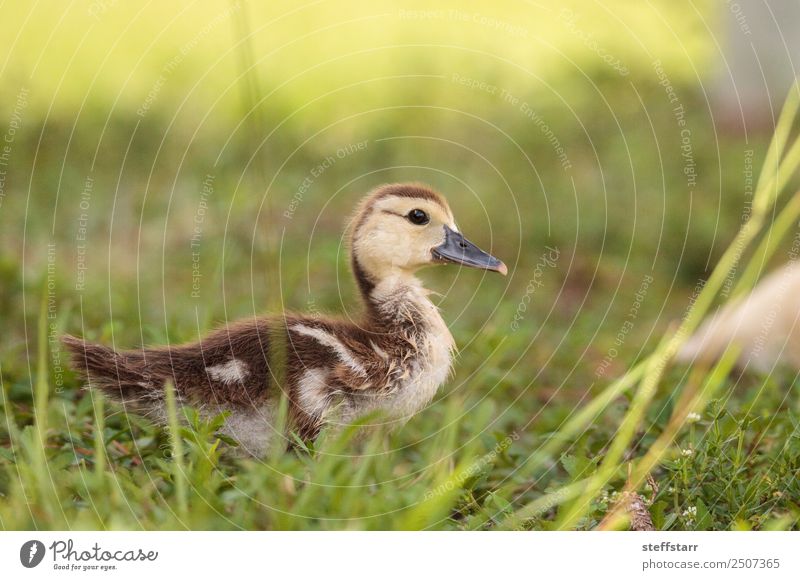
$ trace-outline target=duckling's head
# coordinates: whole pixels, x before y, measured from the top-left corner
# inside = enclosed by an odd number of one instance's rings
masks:
[[[361,203],[352,222],[350,236],[353,268],[362,288],[373,286],[382,280],[393,276],[413,274],[418,269],[428,265],[452,263],[507,274],[507,268],[503,262],[480,249],[464,238],[457,228],[452,212],[443,196],[424,185],[416,184],[392,184],[379,187],[371,192]]]

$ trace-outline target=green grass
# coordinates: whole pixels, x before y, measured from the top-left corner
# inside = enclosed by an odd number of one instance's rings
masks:
[[[786,369],[767,376],[729,372],[730,358],[711,370],[660,364],[708,310],[725,299],[708,289],[687,317],[687,306],[700,281],[716,287],[734,265],[732,296],[750,287],[768,267],[786,261],[785,244],[800,211],[795,168],[800,151],[789,107],[771,149],[768,135],[721,135],[715,130],[697,74],[713,48],[701,22],[667,2],[611,12],[575,2],[584,28],[631,69],[624,79],[606,68],[552,12],[531,18],[521,3],[502,7],[508,22],[529,22],[534,46],[458,23],[446,19],[357,21],[362,4],[297,12],[272,29],[253,25],[276,14],[250,13],[253,54],[266,56],[246,79],[238,79],[241,53],[225,52],[243,32],[226,21],[209,33],[170,76],[145,118],[135,113],[163,66],[198,32],[191,22],[210,20],[229,4],[193,3],[191,17],[172,21],[173,9],[139,17],[115,8],[94,29],[83,13],[34,16],[12,51],[2,81],[31,88],[31,101],[16,141],[0,210],[0,385],[0,528],[15,529],[593,529],[613,511],[615,496],[632,487],[648,500],[657,529],[799,529],[800,380]],[[397,431],[351,427],[260,460],[240,457],[232,442],[217,434],[224,417],[204,422],[190,409],[173,409],[168,426],[157,426],[82,388],[70,371],[56,336],[67,331],[122,348],[195,339],[217,323],[280,307],[347,314],[358,307],[340,242],[344,223],[359,195],[379,182],[425,180],[447,193],[464,234],[509,263],[509,278],[443,269],[423,273],[460,345],[454,375],[430,407]],[[696,187],[688,189],[672,106],[652,70],[658,56],[686,109],[698,171]],[[488,82],[529,103],[554,130],[572,165],[564,171],[546,135],[514,106],[492,94],[453,82],[452,73]],[[191,238],[207,174],[214,176],[202,224],[200,298],[193,298]],[[283,217],[302,181],[337,148],[364,141],[366,149],[338,160],[314,179],[290,219]],[[751,229],[736,237],[750,200],[743,192],[743,165],[750,150],[755,174],[763,167]],[[70,51],[48,52],[32,75],[44,29],[61,48],[81,44],[63,86],[59,84]],[[269,95],[258,116],[245,116],[238,88],[255,84]],[[287,43],[311,25],[325,30],[302,50]],[[366,46],[376,50],[314,68],[310,64]],[[80,228],[86,227],[85,284],[79,287]],[[378,48],[389,38],[408,47],[397,53]],[[188,88],[207,71],[206,79],[182,106]],[[541,265],[549,247],[559,249],[554,265]],[[423,46],[438,34],[437,59]],[[89,177],[88,208],[80,204]],[[4,96],[0,111],[14,106]]]
[[[523,421],[518,410],[499,414],[497,397],[483,399],[451,394],[396,433],[375,432],[358,440],[356,426],[332,437],[324,436],[311,446],[262,461],[240,458],[215,433],[224,418],[205,423],[189,410],[187,425],[176,429],[177,438],[135,416],[116,412],[102,420],[104,407],[95,394],[82,396],[74,390],[46,402],[47,430],[45,448],[40,447],[31,409],[6,381],[4,385],[4,410],[13,445],[3,447],[0,518],[5,529],[488,529],[505,526],[517,507],[539,501],[539,509],[513,524],[516,529],[552,529],[561,518],[562,491],[596,472],[629,399],[616,399],[599,420],[572,438],[559,436],[560,420],[575,410],[570,403],[555,404],[531,428],[510,430],[509,419]],[[699,419],[682,429],[654,472],[660,488],[651,509],[657,529],[781,529],[797,527],[799,512],[797,471],[800,466],[800,423],[797,418],[797,387],[787,393],[784,378],[765,381],[747,377],[728,381]],[[643,429],[628,452],[631,458],[642,455],[665,428],[677,403],[674,393],[660,393],[649,407]],[[605,516],[626,478],[621,467],[574,524],[579,529],[593,528]],[[556,438],[564,451],[546,458],[541,468],[529,476],[522,475],[530,453]],[[669,382],[680,386],[682,378],[676,371]],[[555,494],[557,503],[539,500]]]

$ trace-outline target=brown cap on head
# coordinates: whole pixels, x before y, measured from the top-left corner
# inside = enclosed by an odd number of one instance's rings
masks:
[[[361,201],[356,208],[350,223],[349,236],[351,244],[354,236],[371,212],[376,202],[389,197],[395,197],[425,200],[433,202],[440,206],[444,211],[451,215],[451,211],[445,197],[425,184],[417,183],[393,183],[378,186],[371,190]]]
[[[440,205],[445,211],[450,212],[449,206],[444,196],[425,185],[420,183],[396,183],[392,184],[386,184],[378,187],[372,191],[368,198],[374,201],[391,196],[421,199],[431,201]]]

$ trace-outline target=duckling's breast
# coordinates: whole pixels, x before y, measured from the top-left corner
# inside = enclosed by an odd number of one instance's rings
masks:
[[[304,431],[312,434],[324,423],[343,423],[375,410],[382,410],[394,419],[406,420],[429,403],[450,372],[453,340],[437,309],[418,288],[395,292],[379,305],[383,317],[363,326],[324,319],[297,318],[290,321],[290,379],[292,395],[299,424],[307,426]]]
[[[451,369],[451,350],[445,341],[445,337],[432,336],[426,339],[427,344],[421,349],[416,358],[410,360],[407,364],[407,370],[397,381],[391,393],[381,405],[391,416],[400,419],[407,419],[424,408],[431,401],[442,384],[446,381]]]
[[[454,344],[452,336],[434,305],[427,302],[423,325],[418,325],[414,332],[405,339],[406,347],[405,353],[394,362],[397,367],[390,380],[385,396],[379,400],[376,406],[384,410],[392,417],[405,420],[421,410],[429,403],[450,374]]]

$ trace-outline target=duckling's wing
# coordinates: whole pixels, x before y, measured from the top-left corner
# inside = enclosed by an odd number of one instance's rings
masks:
[[[294,372],[296,368],[303,372],[320,369],[325,371],[331,383],[331,391],[343,389],[353,391],[381,388],[387,381],[387,372],[390,366],[389,355],[375,344],[376,337],[359,326],[339,321],[300,318],[296,318],[288,325],[289,335],[289,362],[290,372]]]
[[[63,342],[72,355],[73,366],[90,386],[97,386],[114,398],[131,403],[146,412],[163,407],[164,387],[167,381],[173,382],[179,399],[194,405],[236,406],[259,405],[266,397],[270,378],[268,358],[269,324],[266,319],[257,318],[238,322],[218,329],[196,342],[177,346],[135,349],[121,352],[71,336],[63,336]]]

